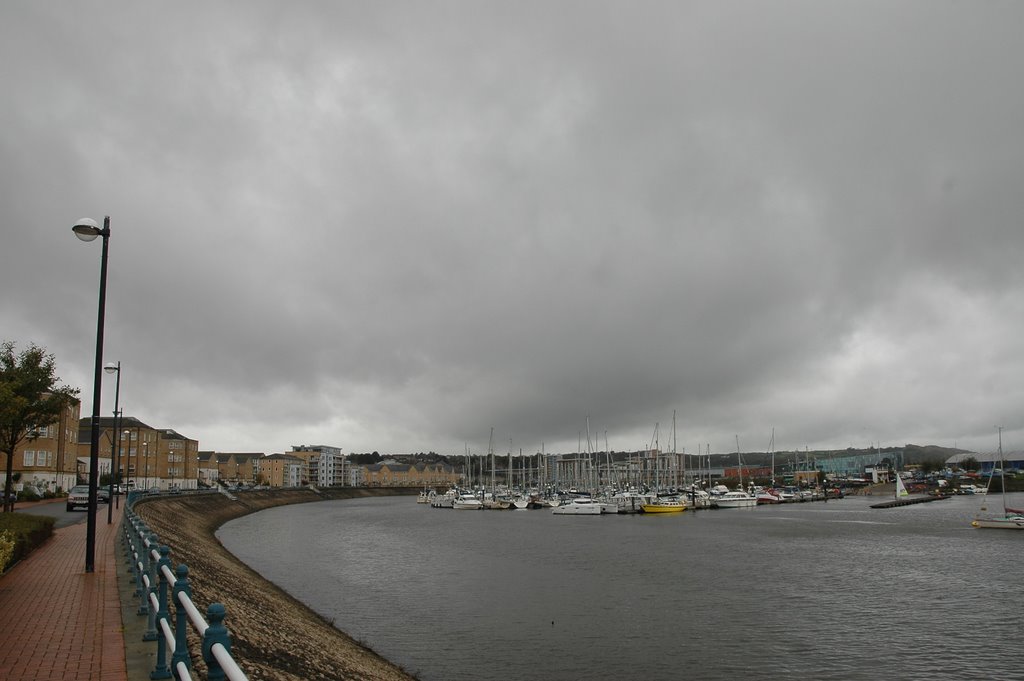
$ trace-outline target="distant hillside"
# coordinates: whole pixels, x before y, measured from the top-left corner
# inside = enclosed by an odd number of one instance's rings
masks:
[[[971,451],[957,448],[942,447],[934,445],[930,445],[920,446],[912,444],[907,444],[904,448],[905,457],[903,461],[907,464],[912,464],[930,462],[944,462],[954,455]]]
[[[771,466],[774,458],[774,465],[780,469],[798,470],[815,467],[814,461],[853,456],[869,456],[876,453],[879,462],[890,459],[895,452],[902,452],[902,465],[933,463],[943,463],[952,456],[969,450],[929,445],[908,444],[903,446],[890,446],[878,448],[856,448],[821,450],[779,451],[774,453],[762,452],[744,452],[739,454],[745,467]],[[442,461],[461,469],[466,463],[466,456],[444,456],[431,452],[406,455],[391,455],[387,457],[403,463],[433,462]],[[735,466],[737,462],[737,453],[711,454],[711,467]],[[629,452],[612,452],[609,457],[616,462],[645,457],[647,453]],[[490,470],[491,464],[489,457],[474,454],[471,458],[475,469]],[[362,463],[376,462],[386,458],[376,453],[372,455],[352,455],[354,461]],[[495,457],[494,467],[498,470],[505,470],[508,455],[502,454]],[[606,461],[608,456],[602,452],[593,454],[596,459]],[[563,457],[582,456],[577,454],[562,454]]]
[[[894,452],[902,451],[903,455],[902,459],[903,465],[909,465],[929,463],[944,463],[949,457],[968,450],[931,445],[921,446],[912,443],[901,447],[888,446],[879,448],[854,448],[827,450],[781,451],[773,453],[776,467],[786,467],[791,466],[798,469],[805,467],[814,468],[814,461],[851,456],[868,456],[876,453],[879,462],[890,458]],[[772,462],[772,454],[763,452],[745,452],[740,455],[745,466],[769,466]],[[734,452],[729,454],[716,454],[711,457],[713,466],[736,465],[737,456]]]

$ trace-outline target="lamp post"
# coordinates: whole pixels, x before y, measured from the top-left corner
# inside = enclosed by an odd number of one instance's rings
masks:
[[[144,486],[147,491],[149,488],[148,467],[149,465],[148,444],[148,440],[145,444],[145,479]]]
[[[108,524],[112,524],[113,507],[116,499],[115,490],[115,480],[119,471],[120,436],[119,388],[121,371],[120,360],[116,363],[108,363],[104,370],[109,374],[116,373],[114,417],[112,428],[112,437],[111,456],[112,470],[110,484],[108,504]]]
[[[102,380],[102,360],[108,249],[110,230],[110,219],[107,215],[104,219],[104,225],[101,230],[94,219],[82,218],[73,226],[73,231],[80,240],[90,242],[98,236],[102,237],[101,266],[98,305],[93,398],[91,425],[90,464],[88,480],[88,499],[85,573],[94,573],[95,560],[97,497],[100,426],[99,421]]]
[[[135,457],[134,475],[132,477],[131,481],[133,490],[139,490],[138,479],[138,475],[140,468],[139,456],[140,457],[139,449],[137,446]],[[137,436],[137,440],[141,441],[141,437]],[[146,447],[146,443],[143,443],[142,447]],[[129,451],[129,458],[130,456],[130,449]],[[130,466],[130,459],[129,461],[129,468]]]
[[[118,485],[119,491],[117,496],[126,495],[126,484],[127,472],[130,465],[131,432],[128,428],[121,431],[121,443],[118,448]],[[123,407],[119,416],[119,427],[123,426]],[[119,509],[119,504],[115,504],[115,510]],[[128,443],[128,447],[124,447],[124,443]],[[125,453],[126,448],[129,451]]]

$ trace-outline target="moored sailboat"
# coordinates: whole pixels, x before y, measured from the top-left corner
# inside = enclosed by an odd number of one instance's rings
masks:
[[[482,509],[483,505],[480,499],[474,495],[469,493],[464,493],[456,497],[453,502],[452,508],[456,510],[477,510]]]
[[[555,507],[551,510],[554,515],[601,515],[601,505],[588,497],[577,497],[566,503]]]
[[[686,504],[680,497],[660,497],[648,503],[642,504],[641,509],[645,514],[652,513],[678,513],[686,510]]]
[[[1002,516],[994,515],[976,517],[972,523],[974,528],[997,529],[1009,529],[1024,530],[1024,514],[1018,509],[1008,508],[1006,504],[1006,490],[1001,435],[1002,427],[998,427],[999,435],[999,445],[1000,477],[1002,492],[1001,496],[1003,512]],[[982,506],[980,510],[987,511],[987,506]],[[989,485],[991,485],[992,476],[990,476]]]

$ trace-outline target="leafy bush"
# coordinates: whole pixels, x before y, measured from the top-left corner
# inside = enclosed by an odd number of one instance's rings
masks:
[[[1,513],[0,518],[0,530],[6,541],[13,541],[13,546],[8,557],[3,548],[6,544],[0,545],[0,559],[7,557],[0,562],[0,571],[6,571],[11,565],[25,557],[36,548],[44,543],[52,534],[56,519],[52,517],[31,515],[22,513]]]
[[[4,530],[0,532],[0,573],[6,570],[6,566],[10,565],[13,561],[15,542],[13,535],[9,532]]]
[[[38,488],[27,484],[18,495],[19,501],[37,501],[43,498],[43,492]]]

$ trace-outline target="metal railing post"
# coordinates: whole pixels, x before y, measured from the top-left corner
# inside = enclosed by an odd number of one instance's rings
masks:
[[[230,654],[230,637],[226,628],[223,623],[226,613],[225,606],[220,603],[212,603],[207,610],[207,617],[209,624],[203,638],[202,652],[203,658],[208,668],[208,680],[213,681],[221,681],[226,678],[225,673],[213,653],[213,646],[219,642]]]
[[[231,654],[231,637],[223,623],[226,613],[224,605],[220,603],[211,604],[207,610],[207,623],[193,601],[188,567],[182,563],[173,574],[170,569],[170,547],[159,544],[159,538],[126,503],[124,539],[136,584],[136,596],[140,597],[139,615],[148,615],[148,626],[141,640],[157,642],[156,665],[149,675],[150,679],[191,678],[193,666],[188,644],[188,628],[190,623],[202,639],[201,654],[208,670],[207,678],[216,681],[227,680],[244,681],[247,677]],[[172,624],[169,613],[171,600],[174,600],[175,618]]]
[[[140,526],[135,533],[136,550],[137,558],[135,562],[137,583],[135,595],[140,598],[140,603],[137,611],[137,615],[144,616],[149,614],[148,601],[148,587],[146,586],[144,576],[150,573],[149,562],[150,558],[145,545],[145,539],[143,531],[144,526],[140,521]]]
[[[159,576],[159,607],[157,615],[157,620],[168,620],[168,581],[161,568],[166,565],[171,565],[168,555],[170,550],[168,546],[160,545],[159,550],[161,556],[157,564],[156,572]],[[167,664],[167,642],[162,625],[157,627],[157,659],[155,668],[150,674],[150,679],[163,679],[171,677],[170,669]]]
[[[184,564],[180,564],[177,569],[173,593],[173,598],[175,606],[175,649],[171,662],[172,667],[176,669],[179,663],[183,662],[187,668],[191,669],[191,659],[188,651],[187,630],[187,613],[181,602],[180,596],[183,592],[191,600],[191,589],[188,579],[188,567]]]
[[[143,541],[143,550],[146,557],[146,567],[149,586],[144,597],[146,605],[148,617],[147,630],[144,634],[143,641],[153,641],[158,639],[156,620],[156,609],[151,606],[150,594],[157,594],[158,589],[157,584],[157,564],[152,560],[151,548],[157,544],[158,539],[156,533],[150,533],[147,541]]]
[[[138,534],[138,520],[134,513],[126,506],[125,511],[128,526],[125,532],[127,547],[126,564],[134,570],[137,543],[136,539]]]

